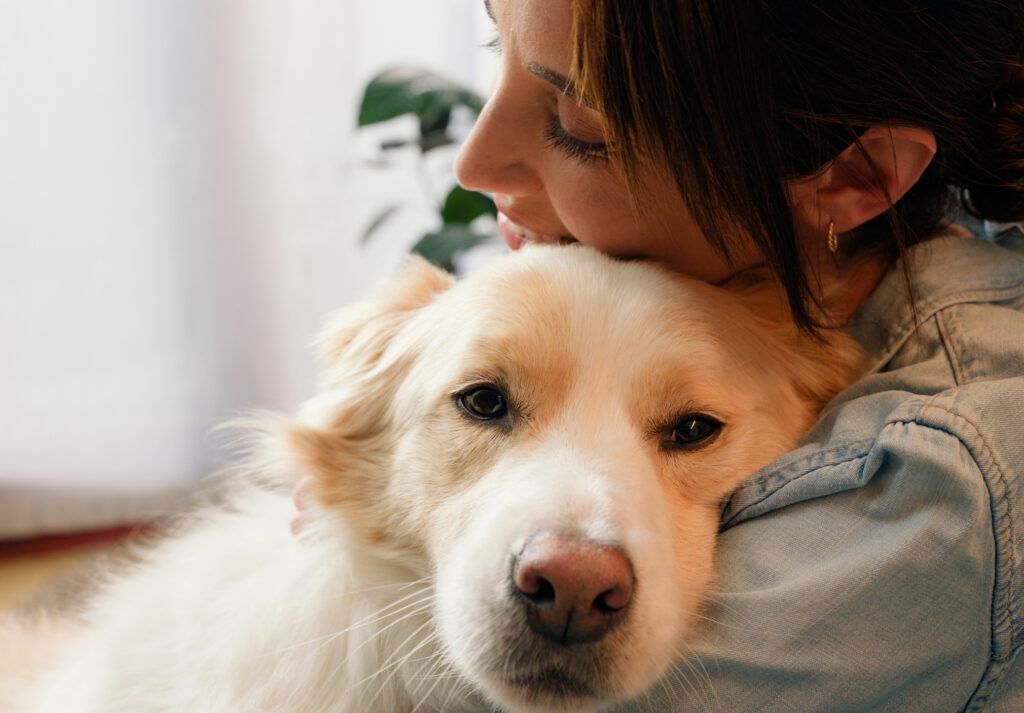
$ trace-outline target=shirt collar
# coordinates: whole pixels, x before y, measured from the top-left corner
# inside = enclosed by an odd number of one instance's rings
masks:
[[[1009,226],[989,239],[980,237],[964,237],[962,229],[912,246],[907,252],[917,311],[911,308],[904,277],[902,262],[898,262],[883,278],[876,289],[862,304],[848,323],[850,333],[869,356],[867,373],[880,370],[901,347],[914,331],[916,324],[924,321],[951,304],[992,299],[999,291],[1013,288],[1024,282],[1024,233],[1019,226]]]
[[[1024,282],[1024,232],[1016,227],[1007,229],[990,239],[953,234],[943,235],[911,248],[907,253],[916,297],[916,313],[911,309],[903,279],[902,265],[896,264],[850,320],[850,334],[860,343],[869,359],[865,376],[881,371],[914,332],[915,326],[949,305],[975,301],[993,301],[1019,293]],[[891,404],[883,395],[881,403],[860,399],[861,409],[835,405],[855,397],[847,390],[826,408],[821,419],[795,448],[748,477],[724,504],[720,514],[723,528],[795,502],[862,485],[861,461],[871,448],[877,431],[877,421],[905,398],[899,391],[892,392],[896,400]],[[814,471],[827,472],[827,477],[803,477]]]

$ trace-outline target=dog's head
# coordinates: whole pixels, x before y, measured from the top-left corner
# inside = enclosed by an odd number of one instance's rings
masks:
[[[289,449],[317,483],[316,498],[323,511],[338,513],[370,547],[410,563],[411,576],[431,576],[436,593],[435,618],[443,646],[456,667],[498,704],[513,710],[589,710],[640,693],[673,661],[712,582],[712,560],[721,504],[741,479],[792,446],[828,400],[846,384],[857,359],[853,344],[837,334],[818,342],[760,316],[767,293],[761,287],[730,292],[670,274],[650,264],[613,261],[588,248],[534,248],[506,258],[458,283],[416,260],[375,299],[342,315],[323,337],[323,392],[305,408],[301,425],[289,430]]]

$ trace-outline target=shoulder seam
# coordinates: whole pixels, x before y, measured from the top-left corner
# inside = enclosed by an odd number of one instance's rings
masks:
[[[935,405],[934,398],[923,404],[919,412],[919,417],[924,416],[926,411],[939,410],[959,420],[968,425],[980,442],[986,456],[1001,486],[1004,490],[1004,499],[1008,483],[1004,470],[1000,465],[993,449],[992,449],[979,426],[973,421],[959,412],[944,406]],[[965,447],[971,454],[982,473],[987,469],[982,468],[979,459],[975,454],[974,448],[956,433],[952,433]],[[1014,549],[1010,548],[1009,554],[1011,559],[1015,558]],[[1012,520],[1009,523],[1011,535],[1014,534]],[[1014,571],[1020,563],[1013,561]],[[932,424],[920,424],[929,426]],[[1014,537],[1010,540],[1016,541]]]
[[[934,318],[937,328],[942,346],[949,360],[953,374],[955,385],[959,386],[966,382],[963,368],[958,355],[954,347],[949,328],[945,316],[945,309],[936,311]]]
[[[1016,281],[1011,284],[1005,284],[994,287],[968,289],[952,294],[940,296],[930,301],[926,300],[919,306],[918,314],[919,320],[916,325],[912,316],[906,319],[894,331],[892,335],[872,361],[869,372],[888,362],[919,325],[931,318],[940,311],[957,304],[973,302],[982,302],[1003,301],[1024,293],[1024,282]]]
[[[936,404],[937,395],[923,404],[915,416],[894,421],[922,426],[943,432],[958,440],[970,455],[985,483],[989,498],[990,520],[996,557],[991,608],[990,660],[975,690],[962,710],[971,713],[981,712],[992,692],[1009,668],[1009,663],[1020,646],[1014,639],[1013,623],[1015,616],[1013,611],[1014,591],[1013,573],[1017,571],[1019,565],[1013,545],[1016,535],[1012,516],[1005,517],[1010,547],[1001,546],[996,524],[1001,521],[1000,510],[1010,511],[1009,487],[1005,472],[979,426],[971,419],[948,406]],[[928,417],[935,413],[939,413],[969,428],[978,443],[970,443],[952,428]],[[1008,642],[1000,643],[998,633],[1004,627],[1009,631]],[[1000,492],[993,492],[988,473],[994,478]],[[1006,557],[1008,567],[1000,567],[1000,557]],[[1004,586],[1005,592],[998,592]]]
[[[768,473],[760,473],[750,482],[763,491],[753,501],[745,504],[739,509],[729,514],[728,519],[720,524],[720,530],[733,526],[748,510],[755,507],[782,490],[795,481],[818,472],[824,469],[840,466],[853,461],[864,460],[877,439],[877,435],[872,437],[816,452],[788,465],[781,470]],[[772,480],[781,476],[786,478],[784,482],[773,490],[765,487]],[[825,461],[811,467],[806,467],[810,462],[822,460],[822,454],[835,454],[840,456],[835,460],[826,457]],[[782,476],[786,473],[793,473],[792,477]],[[727,500],[723,512],[727,510],[729,500]],[[739,488],[733,495],[737,493],[745,488]]]

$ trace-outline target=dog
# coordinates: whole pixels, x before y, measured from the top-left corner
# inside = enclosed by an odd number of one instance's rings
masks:
[[[613,260],[587,247],[530,246],[459,281],[415,258],[370,300],[339,312],[320,337],[319,392],[293,417],[269,416],[256,419],[254,444],[224,501],[188,514],[122,572],[111,575],[77,616],[49,617],[42,628],[10,628],[2,650],[21,652],[5,665],[11,710],[21,713],[293,712],[314,713],[453,711],[595,711],[639,695],[659,679],[697,629],[701,608],[713,586],[713,558],[721,505],[742,479],[790,448],[858,370],[857,346],[838,330],[808,337],[789,323],[783,296],[768,280],[735,280],[728,290],[685,278],[646,262]],[[299,535],[292,535],[292,488],[300,476],[313,484]]]

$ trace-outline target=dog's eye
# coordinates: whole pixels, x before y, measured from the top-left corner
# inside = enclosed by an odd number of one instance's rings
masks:
[[[672,429],[665,445],[669,449],[695,449],[704,444],[718,434],[722,427],[721,423],[710,417],[695,414],[691,414],[682,418]]]
[[[507,402],[503,392],[492,386],[476,386],[459,394],[457,400],[460,406],[469,414],[475,418],[483,420],[495,420],[503,418],[508,412]]]

